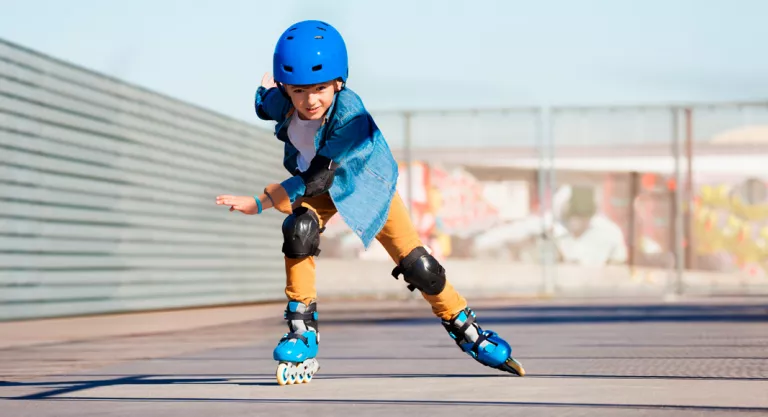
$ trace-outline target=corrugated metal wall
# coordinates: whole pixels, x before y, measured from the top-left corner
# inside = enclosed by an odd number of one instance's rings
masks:
[[[270,132],[60,61],[0,40],[0,320],[240,302],[283,298],[284,270],[280,248],[282,215],[274,211],[258,216],[246,216],[215,205],[215,196],[222,193],[252,194],[288,175],[281,165],[282,147]]]

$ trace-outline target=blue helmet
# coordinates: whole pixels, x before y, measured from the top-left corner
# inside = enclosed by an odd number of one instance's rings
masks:
[[[332,26],[324,22],[312,20],[295,23],[283,33],[279,39],[275,48],[273,60],[273,72],[275,81],[283,84],[298,85],[307,85],[325,82],[341,78],[345,83],[348,75],[348,58],[345,43],[340,33]]]

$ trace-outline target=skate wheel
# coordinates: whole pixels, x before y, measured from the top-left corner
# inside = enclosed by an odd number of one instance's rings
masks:
[[[288,366],[288,384],[294,384],[298,382],[297,380],[298,370],[297,366],[295,364],[291,363]]]
[[[312,359],[305,361],[302,365],[302,372],[303,382],[307,383],[310,382],[313,376],[314,372],[314,363],[317,362],[313,359]]]
[[[307,382],[308,369],[307,366],[306,361],[299,364],[297,364],[297,383],[301,384]]]
[[[289,364],[284,362],[278,365],[276,372],[276,377],[278,384],[282,386],[290,384],[289,375]]]
[[[312,380],[314,373],[317,371],[318,363],[316,359],[312,358],[305,361],[302,365],[304,375],[304,381],[308,383]]]

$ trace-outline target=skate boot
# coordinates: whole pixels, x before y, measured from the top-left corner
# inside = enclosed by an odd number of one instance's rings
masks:
[[[443,320],[442,324],[460,348],[479,362],[484,365],[520,376],[524,376],[525,372],[521,364],[511,356],[512,347],[496,333],[490,330],[483,330],[475,321],[475,313],[468,307],[459,313],[450,321]]]
[[[282,337],[273,352],[273,359],[279,362],[276,372],[277,381],[279,385],[284,385],[308,383],[320,367],[316,357],[318,350],[319,337],[317,320],[318,316],[316,303],[312,302],[308,306],[298,301],[290,301],[286,308],[284,317],[288,322],[289,332]]]

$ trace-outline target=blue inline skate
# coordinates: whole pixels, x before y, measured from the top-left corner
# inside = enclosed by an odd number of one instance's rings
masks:
[[[443,326],[461,349],[483,365],[521,376],[525,376],[525,371],[520,363],[511,356],[512,349],[509,344],[496,333],[490,330],[483,330],[475,321],[475,313],[468,307],[459,313],[450,321],[442,321]]]
[[[276,372],[277,381],[279,385],[301,384],[310,382],[313,376],[319,369],[319,364],[316,358],[318,351],[319,335],[317,322],[318,318],[316,303],[312,302],[308,306],[298,301],[290,301],[286,308],[284,317],[288,322],[289,332],[282,337],[273,352],[273,359],[279,362]]]

